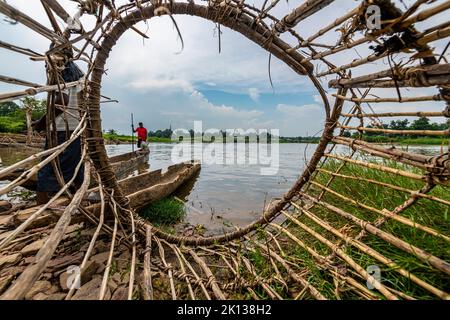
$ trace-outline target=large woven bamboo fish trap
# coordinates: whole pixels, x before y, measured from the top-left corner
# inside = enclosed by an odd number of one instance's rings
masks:
[[[45,205],[9,212],[14,219],[2,222],[0,233],[0,291],[2,299],[25,299],[43,283],[58,287],[62,271],[54,269],[62,260],[81,267],[81,289],[74,285],[59,292],[59,299],[84,298],[79,292],[89,283],[91,299],[308,299],[449,299],[450,271],[448,214],[450,206],[448,137],[450,130],[395,130],[382,125],[397,117],[429,117],[445,123],[450,115],[450,65],[447,60],[448,38],[450,34],[450,1],[415,0],[411,1],[367,0],[354,2],[354,9],[342,16],[330,16],[327,21],[318,21],[315,34],[302,34],[302,21],[315,18],[318,13],[339,5],[339,0],[296,0],[295,9],[283,16],[272,15],[280,0],[265,1],[257,7],[244,0],[176,1],[136,0],[117,7],[114,0],[77,0],[80,11],[70,13],[56,0],[41,0],[53,29],[14,8],[5,1],[0,1],[0,12],[12,21],[22,24],[48,39],[50,50],[41,53],[9,43],[0,42],[1,50],[7,50],[46,65],[48,83],[37,84],[9,75],[1,75],[0,80],[26,87],[21,91],[0,93],[0,102],[9,101],[47,92],[48,127],[54,117],[51,107],[59,90],[81,85],[81,122],[69,140],[1,170],[0,177],[45,155],[39,164],[31,166],[16,180],[1,188],[2,195],[21,185],[44,165],[54,160],[71,141],[81,136],[83,143],[82,163],[86,166],[84,183],[75,193],[69,190],[70,181],[61,181],[61,191]],[[167,233],[139,217],[118,182],[108,160],[102,135],[100,99],[106,61],[115,44],[126,31],[147,37],[135,24],[162,15],[170,16],[176,24],[176,15],[191,15],[230,28],[257,44],[290,67],[301,77],[309,77],[321,98],[326,116],[320,141],[302,173],[288,192],[268,205],[261,217],[249,225],[221,235],[206,237],[185,237]],[[444,141],[437,155],[425,155],[397,147],[369,142],[365,138],[374,133],[380,135],[441,137]],[[82,62],[89,66],[82,80],[63,82],[61,74],[67,61]],[[73,225],[81,223],[88,238],[82,250],[75,246],[69,236]],[[93,279],[88,268],[103,250],[104,255],[102,273]],[[93,179],[102,200],[91,204],[85,198]],[[119,289],[111,284],[113,275],[126,269],[126,284]],[[85,16],[95,16],[95,27],[85,31],[82,21]],[[35,244],[32,256],[24,257],[23,246]],[[434,26],[431,22],[443,14],[447,19]],[[65,204],[64,210],[52,210],[54,203]],[[352,60],[343,61],[341,54],[352,55]],[[380,12],[378,27],[372,13]],[[66,22],[66,29],[61,28],[57,18]],[[337,146],[346,148],[347,153],[337,152]],[[361,57],[354,48],[368,54]],[[96,172],[90,180],[90,168]],[[446,48],[436,52],[435,47]]]

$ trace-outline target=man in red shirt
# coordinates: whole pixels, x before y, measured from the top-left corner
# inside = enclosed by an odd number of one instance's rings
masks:
[[[147,129],[144,127],[142,122],[139,122],[139,127],[135,130],[133,131],[138,133],[138,137],[137,146],[139,148],[141,148],[142,142],[146,142],[147,136]]]

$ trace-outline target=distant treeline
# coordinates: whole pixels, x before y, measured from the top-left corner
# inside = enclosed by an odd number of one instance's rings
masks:
[[[374,132],[363,132],[363,138],[370,142],[377,142],[381,143],[386,142],[396,142],[410,144],[441,144],[445,137],[440,137],[421,134],[420,135],[414,134],[398,134]],[[446,130],[450,128],[450,119],[443,123],[431,122],[429,118],[425,117],[421,117],[411,122],[407,119],[399,120],[392,120],[389,124],[371,125],[367,125],[367,128],[380,128],[394,130],[401,130],[405,131],[412,130],[430,130],[434,131],[439,130]],[[345,131],[343,136],[356,138],[358,136],[358,132],[349,133],[349,131]]]
[[[243,132],[228,130],[220,130],[214,134],[204,132],[201,134],[191,129],[187,131],[193,142],[201,139],[205,142],[217,142],[221,135],[224,142],[259,142],[261,137],[254,133]],[[373,132],[364,132],[363,137],[366,141],[379,142],[396,142],[412,144],[441,144],[442,138],[434,136],[418,135],[410,135],[392,134]],[[447,130],[450,126],[450,120],[444,123],[439,123],[431,122],[429,118],[425,117],[421,117],[411,122],[407,119],[399,120],[392,120],[389,124],[371,125],[367,125],[368,128],[380,128],[396,130]],[[150,141],[161,142],[171,142],[173,132],[178,136],[187,134],[178,134],[170,128],[154,130],[148,130],[148,136]],[[299,136],[297,137],[278,137],[279,143],[318,143],[321,137]],[[112,129],[105,133],[106,137],[130,141],[131,136],[120,135]],[[346,137],[358,137],[358,132],[344,131],[343,135]],[[267,142],[271,143],[272,139],[271,134],[267,132]]]
[[[374,126],[368,125],[367,128],[381,128],[395,130],[444,130],[450,128],[450,120],[443,123],[439,123],[431,122],[429,118],[425,117],[421,117],[410,123],[408,119],[400,120],[394,120],[387,124],[383,124],[380,126]],[[372,132],[367,132],[367,136],[379,135],[378,133]],[[395,134],[387,134],[390,136],[400,136]],[[417,137],[422,137],[427,135],[417,135]]]

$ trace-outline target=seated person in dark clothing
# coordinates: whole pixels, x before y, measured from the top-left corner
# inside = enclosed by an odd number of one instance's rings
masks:
[[[71,134],[79,124],[80,120],[78,109],[72,107],[65,112],[61,109],[70,105],[74,105],[73,101],[71,102],[68,95],[64,93],[61,94],[57,93],[55,97],[55,121],[57,140],[57,144],[60,145],[70,138]],[[38,174],[37,189],[37,200],[38,204],[42,204],[48,202],[51,196],[60,190],[61,186],[55,174],[52,161],[39,170]],[[72,179],[78,164],[81,159],[81,139],[79,136],[58,155],[59,167],[65,184]],[[84,164],[82,164],[71,187],[72,191],[78,189],[83,182],[84,172]],[[46,115],[33,125],[36,131],[44,131],[46,128]],[[46,137],[45,149],[49,149],[49,137]],[[71,94],[71,98],[74,97],[76,107],[76,95]],[[66,131],[67,127],[69,131]]]

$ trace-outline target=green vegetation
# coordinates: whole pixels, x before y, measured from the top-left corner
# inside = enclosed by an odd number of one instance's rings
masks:
[[[359,179],[335,178],[329,187],[348,198],[356,200],[365,205],[382,210],[384,208],[391,210],[404,203],[411,195],[407,193],[394,190],[388,187],[374,184],[360,179],[370,179],[412,190],[420,190],[424,182],[411,179],[348,163],[339,173]],[[377,251],[392,259],[400,266],[436,287],[448,292],[448,280],[446,275],[420,260],[413,255],[401,250],[373,235],[367,234],[363,239],[365,243]],[[433,236],[390,219],[381,226],[382,230],[387,232],[446,261],[450,260],[450,254],[446,240]],[[365,269],[370,265],[378,265],[382,270],[383,283],[392,288],[420,299],[431,299],[435,297],[403,276],[354,247],[349,246],[346,251],[354,260]],[[413,221],[432,228],[448,236],[450,232],[448,220],[449,207],[432,200],[418,198],[417,203],[403,211],[401,215]],[[324,196],[324,201],[342,209],[361,219],[373,222],[377,220],[381,215],[358,206],[327,192]],[[354,226],[346,219],[320,206],[315,206],[311,211],[322,219],[329,222],[337,229],[345,230],[348,235],[355,236],[362,230],[358,227]],[[420,174],[422,170],[390,161],[382,161],[383,165],[402,170]],[[450,197],[448,187],[436,186],[429,194],[449,201]],[[315,230],[336,241],[336,237],[302,216],[300,220]],[[320,251],[326,255],[332,253],[329,249],[312,238],[303,232],[302,240],[313,243],[313,247],[321,247]],[[324,169],[335,172],[341,163],[337,161],[327,161]],[[331,175],[324,173],[319,173],[316,181],[323,185],[329,181]],[[318,196],[321,190],[317,187],[312,189]],[[330,290],[330,296],[335,294]]]
[[[154,203],[149,205],[141,210],[139,214],[144,218],[148,220],[154,224],[158,226],[162,226],[173,225],[181,221],[184,217],[186,213],[184,204],[180,202],[173,198],[166,198]]]
[[[363,135],[363,139],[366,141],[376,143],[396,144],[409,145],[444,145],[449,143],[449,138],[429,137],[431,136],[425,137],[408,137],[404,136],[400,137],[376,136],[371,136]]]
[[[0,132],[15,133],[23,133],[26,129],[26,114],[28,108],[31,112],[31,117],[33,121],[40,119],[45,113],[46,107],[46,100],[38,100],[34,98],[27,97],[21,100],[21,104],[19,105],[14,102],[6,102],[0,103]]]
[[[320,137],[304,137],[298,136],[300,137],[280,137],[279,139],[279,143],[306,143],[315,144],[319,143],[320,139]]]
[[[118,134],[113,130],[109,130],[108,133],[103,133],[103,135],[104,139],[112,141],[118,141],[126,143],[132,143],[133,139],[136,144],[137,138],[138,137],[134,137],[134,138],[130,135],[124,135]],[[151,137],[147,137],[147,142],[164,143],[170,143],[172,142],[170,138]],[[113,131],[112,133],[110,132]]]
[[[369,142],[380,143],[394,143],[412,145],[439,145],[448,143],[448,137],[441,137],[421,135],[410,135],[388,134],[381,134],[377,132],[364,132],[363,139]],[[410,123],[408,119],[400,120],[394,120],[387,124],[379,125],[375,126],[371,125],[366,126],[369,128],[380,128],[394,130],[402,130],[406,131],[411,130],[431,130],[435,131],[440,130],[442,131],[450,128],[450,120],[443,123],[432,123],[428,117],[421,117]],[[357,137],[358,133],[349,134],[351,132],[346,131],[343,136],[352,137]]]
[[[391,211],[411,197],[411,194],[368,182],[369,179],[411,190],[421,190],[424,182],[348,163],[338,173],[354,178],[335,177],[328,187],[361,204],[382,210],[384,208]],[[295,264],[307,267],[304,277],[328,299],[362,299],[359,295],[352,291],[343,291],[344,286],[335,287],[338,283],[328,270],[324,270],[325,265],[300,246],[288,239],[287,245],[283,245],[283,256]],[[406,252],[372,234],[368,233],[360,240],[386,257],[392,259],[397,265],[437,288],[449,293],[450,287],[447,275],[419,259],[412,254]],[[353,246],[348,245],[344,247],[345,253],[364,269],[372,265],[380,266],[382,284],[418,299],[437,299],[437,297],[397,272],[394,268],[389,267]],[[407,226],[389,218],[379,228],[445,261],[449,261],[450,254],[446,240]],[[450,210],[448,206],[429,199],[419,198],[416,203],[401,213],[402,216],[449,236],[450,228],[448,217]],[[343,217],[319,205],[315,205],[309,211],[342,233],[353,238],[359,234],[362,229]],[[359,218],[371,222],[376,221],[383,216],[327,192],[323,196],[322,200]],[[307,232],[293,223],[288,223],[288,231],[323,257],[329,257],[334,253],[330,248]],[[266,276],[274,273],[270,261],[258,250],[247,255],[249,259],[256,268],[255,273]],[[292,214],[302,223],[334,243],[344,244],[338,237],[320,226],[305,215],[297,212]],[[333,257],[337,270],[345,276],[349,276],[355,279],[365,287],[365,282],[354,269],[342,262],[339,257]],[[428,194],[450,202],[449,187],[438,185]],[[420,169],[390,161],[376,162],[397,169],[422,174]],[[341,163],[329,158],[322,169],[334,172],[340,167]],[[315,181],[323,185],[327,184],[332,176],[325,172],[319,172]],[[287,288],[277,287],[275,280],[272,286],[282,296],[288,296]],[[259,286],[252,289],[262,298],[268,298],[267,294]],[[317,197],[322,191],[319,187],[311,185],[310,194]],[[289,292],[301,292],[301,288],[296,288],[290,283]],[[285,235],[281,234],[278,239],[280,243],[284,243]],[[381,299],[385,298],[373,289],[372,293]],[[312,203],[308,202],[304,206],[308,206]],[[264,238],[264,234],[258,235]],[[308,297],[308,293],[302,297]]]
[[[368,142],[393,144],[414,145],[440,145],[448,143],[448,138],[444,137],[413,135],[382,134],[375,132],[364,132],[363,139]],[[450,121],[443,123],[432,123],[427,117],[421,117],[410,123],[408,119],[400,120],[394,120],[389,124],[381,125],[382,128],[396,130],[445,130],[450,128]],[[196,133],[190,128],[189,133],[192,139],[182,140],[179,142],[186,142],[201,141],[205,143],[217,141],[216,137],[222,135],[223,141],[227,143],[236,142],[240,142],[259,141],[257,136],[250,136],[245,133],[241,135],[238,133],[231,133],[226,130],[220,130],[214,135]],[[153,131],[149,131],[147,141],[152,142],[157,142],[168,143],[172,142],[172,135],[174,132],[171,128]],[[306,143],[315,144],[320,141],[320,137],[299,136],[297,137],[279,137],[279,143]],[[121,135],[112,129],[102,135],[108,140],[131,143],[132,139],[131,135]],[[349,131],[345,131],[343,136],[356,138],[358,133],[351,134]],[[268,133],[269,144],[272,136]],[[371,124],[367,128],[375,128]],[[184,131],[180,136],[188,133]]]

